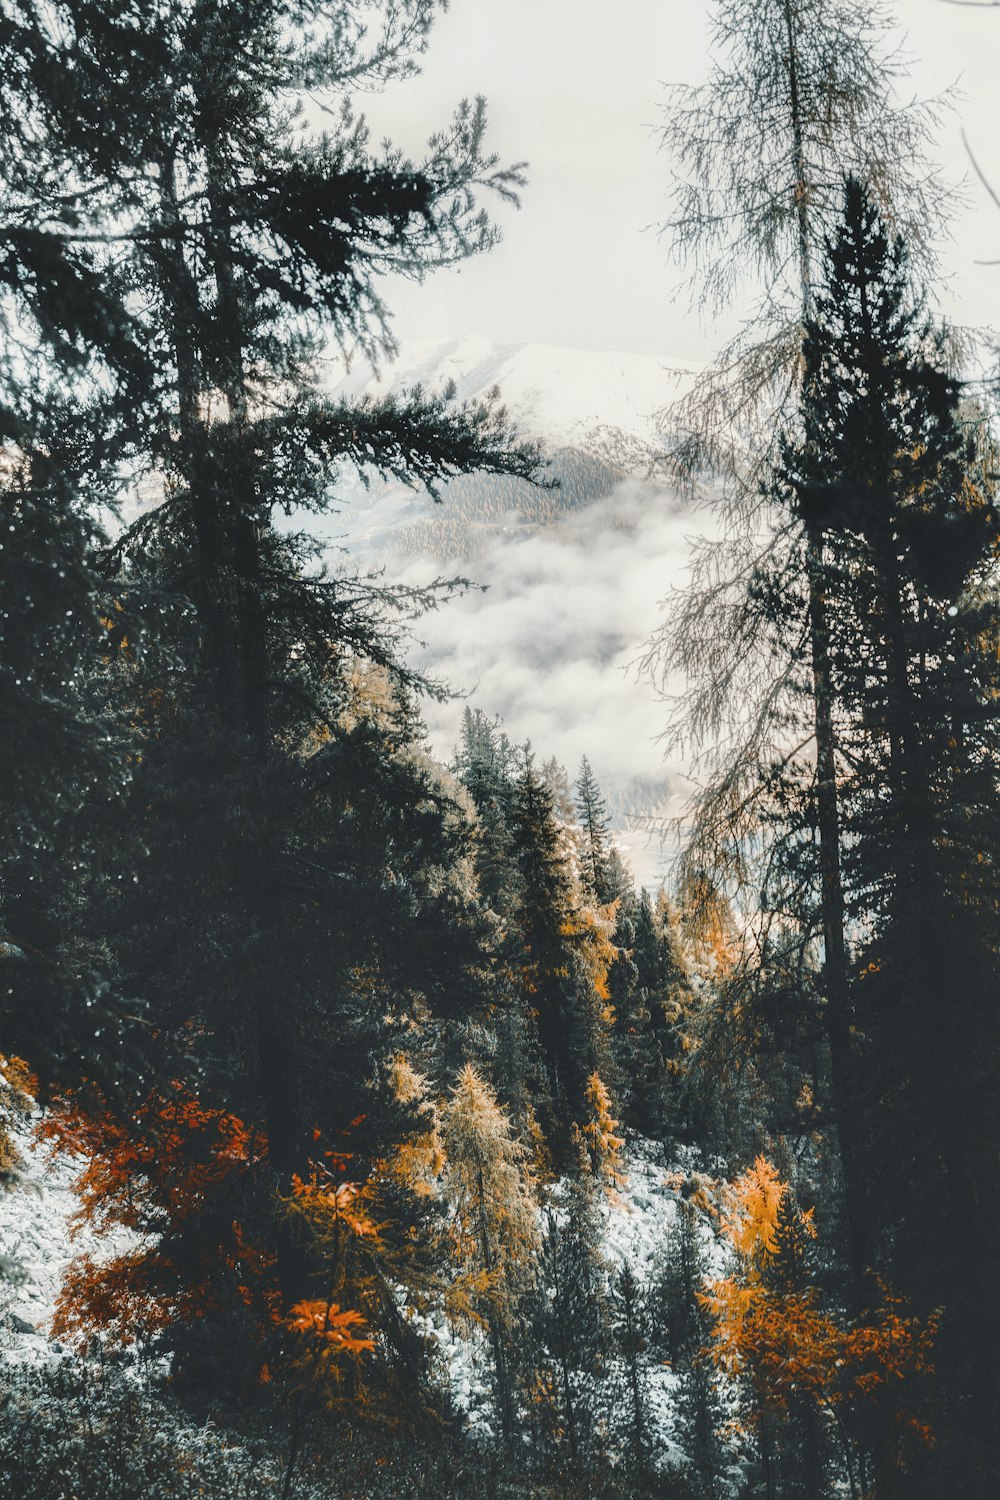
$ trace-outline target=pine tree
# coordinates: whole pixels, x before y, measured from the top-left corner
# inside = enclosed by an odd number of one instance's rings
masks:
[[[647,1319],[646,1298],[630,1264],[626,1261],[612,1281],[612,1293],[616,1327],[614,1345],[622,1366],[622,1399],[616,1424],[623,1438],[631,1467],[642,1474],[650,1463],[651,1436],[648,1409],[648,1395],[643,1357],[647,1349],[646,1323]]]
[[[507,915],[514,906],[512,837],[515,797],[515,751],[499,722],[488,719],[481,710],[466,708],[463,714],[461,738],[454,765],[456,772],[473,799],[478,817],[478,835],[476,845],[476,867],[482,898],[487,905],[498,914]]]
[[[608,904],[617,893],[612,889],[610,864],[609,829],[606,804],[586,756],[581,759],[580,771],[576,784],[576,811],[581,833],[581,870],[585,887],[593,900],[600,904]]]
[[[475,200],[480,188],[512,196],[521,178],[483,154],[484,106],[463,107],[416,165],[392,149],[377,153],[346,100],[354,91],[412,73],[436,7],[424,0],[389,8],[343,5],[320,17],[296,0],[224,8],[195,1],[109,20],[89,5],[67,6],[44,34],[44,60],[12,74],[29,96],[47,68],[64,88],[38,100],[49,158],[67,168],[39,179],[23,242],[36,260],[44,248],[72,294],[99,282],[95,315],[51,322],[49,280],[22,276],[15,290],[32,315],[67,335],[80,357],[104,353],[110,370],[103,437],[116,463],[142,478],[141,513],[97,559],[131,641],[137,600],[155,596],[162,656],[126,662],[138,767],[128,811],[111,819],[112,835],[132,819],[155,854],[126,900],[109,880],[88,892],[87,923],[105,932],[124,986],[150,999],[159,1034],[183,1056],[183,1071],[206,1072],[220,1098],[263,1127],[275,1200],[306,1167],[311,1120],[305,1117],[310,1035],[322,1031],[322,957],[350,927],[349,868],[358,813],[326,780],[334,771],[392,763],[379,792],[407,808],[408,835],[437,837],[450,819],[414,762],[390,748],[418,738],[412,709],[398,707],[380,746],[370,717],[359,733],[343,719],[355,663],[387,672],[404,700],[418,679],[401,664],[401,619],[428,596],[325,570],[314,519],[332,507],[342,464],[421,486],[436,496],[445,478],[479,469],[531,478],[537,456],[516,444],[500,409],[414,393],[356,404],[331,402],[317,379],[319,352],[328,344],[382,358],[394,348],[376,279],[390,269],[417,277],[492,244],[495,232]],[[366,891],[379,890],[364,931],[376,945],[338,973],[326,1035],[393,984],[392,917],[406,916],[416,953],[436,950],[437,981],[418,957],[409,995],[466,994],[467,973],[451,988],[438,961],[459,950],[431,934],[464,906],[452,886],[415,894],[392,869],[414,865],[383,818]],[[274,1226],[285,1305],[301,1298],[305,1268],[279,1217]],[[296,117],[293,101],[320,92],[334,124],[324,132]],[[348,1046],[327,1085],[330,1098],[351,1082]]]
[[[784,472],[787,497],[807,521],[816,517],[827,535],[824,591],[830,610],[831,676],[836,698],[847,903],[858,925],[854,1003],[865,1048],[860,1061],[872,1197],[869,1205],[894,1281],[924,1310],[948,1308],[942,1332],[943,1389],[966,1390],[979,1432],[992,1421],[997,1392],[986,1352],[998,1310],[980,1271],[984,1246],[993,1239],[992,1192],[982,1193],[996,1166],[980,1144],[996,1133],[991,1118],[1000,1056],[990,1000],[996,953],[994,869],[996,767],[1000,758],[994,709],[996,608],[989,577],[1000,527],[990,465],[974,412],[962,410],[959,384],[946,372],[941,343],[909,288],[904,247],[891,238],[865,189],[853,182],[847,188],[843,226],[830,244],[827,277],[807,339],[802,442],[787,449]],[[915,1203],[934,1181],[964,1234],[933,1236],[913,1218]],[[971,1494],[988,1483],[990,1459],[954,1426],[955,1411],[945,1421]]]
[[[872,1455],[873,1426],[884,1472],[877,1487],[894,1483],[892,1470],[906,1467],[911,1484],[917,1473],[919,1454],[935,1441],[926,1421],[927,1383],[933,1367],[939,1316],[914,1317],[883,1284],[878,1304],[851,1326],[824,1308],[813,1273],[810,1243],[817,1236],[812,1211],[803,1212],[771,1163],[761,1157],[731,1185],[725,1203],[721,1229],[734,1254],[734,1274],[707,1282],[698,1296],[712,1323],[712,1357],[716,1365],[743,1386],[765,1494],[822,1494],[846,1478],[852,1489],[864,1488]],[[840,1452],[827,1448],[828,1413],[836,1412]]]
[[[698,1296],[711,1272],[704,1242],[713,1240],[704,1198],[692,1179],[685,1179],[665,1226],[665,1237],[658,1250],[647,1296],[650,1353],[668,1364],[678,1375],[677,1409],[687,1467],[686,1474],[694,1495],[712,1500],[721,1492],[721,1475],[724,1464],[723,1434],[725,1415],[718,1385],[704,1348],[709,1336],[708,1318]]]
[[[650,1137],[661,1138],[664,1132],[684,1129],[683,1086],[684,1026],[694,1000],[679,926],[664,893],[657,897],[657,911],[647,890],[622,894],[616,933],[619,955],[609,979],[615,1022],[610,1039],[617,1072],[615,1082],[626,1122]]]
[[[578,904],[569,860],[555,816],[552,797],[528,752],[517,786],[514,832],[514,853],[520,878],[516,925],[517,946],[511,958],[517,969],[522,1004],[536,1032],[543,1075],[537,1082],[543,1129],[558,1155],[567,1149],[569,1124],[582,1118],[586,1080],[592,1065],[595,1023],[593,998],[577,980],[571,920]]]
[[[549,1391],[549,1426],[555,1430],[557,1447],[563,1434],[574,1469],[594,1450],[594,1427],[603,1406],[604,1367],[609,1325],[605,1270],[601,1249],[603,1224],[599,1208],[599,1190],[581,1132],[575,1126],[572,1135],[573,1165],[560,1185],[559,1200],[548,1208],[543,1219],[543,1235],[538,1259],[533,1328],[535,1344],[533,1360],[551,1375],[545,1388]]]

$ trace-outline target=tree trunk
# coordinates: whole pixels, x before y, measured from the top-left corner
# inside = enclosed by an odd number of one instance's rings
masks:
[[[204,379],[195,336],[202,310],[198,283],[186,260],[182,238],[164,239],[161,255],[161,289],[167,306],[176,363],[181,459],[189,497],[198,554],[195,602],[201,624],[205,671],[216,725],[225,737],[235,729],[243,744],[234,750],[241,763],[249,750],[249,777],[261,801],[271,763],[268,701],[268,627],[261,574],[261,504],[255,492],[253,457],[248,448],[248,405],[243,361],[244,321],[236,292],[225,232],[215,231],[211,243],[211,265],[218,301],[215,333],[228,342],[222,359],[229,421],[209,428],[200,409]],[[304,1170],[306,1133],[299,1115],[293,1031],[276,995],[264,994],[255,1005],[258,1090],[277,1192],[288,1193],[294,1172]],[[242,897],[251,931],[263,942],[280,921],[282,899],[277,852],[265,821],[244,813],[244,836],[240,841],[232,878]],[[303,1252],[290,1223],[279,1211],[276,1232],[279,1282],[286,1307],[306,1293],[307,1273]],[[172,161],[167,158],[161,171],[163,209],[167,223],[181,224]],[[209,211],[214,218],[212,196],[221,187],[217,168],[209,167]],[[235,770],[227,755],[219,766],[220,782],[231,781]]]
[[[845,1223],[856,1312],[864,1305],[866,1273],[870,1262],[870,1232],[862,1197],[865,1179],[861,1157],[861,1122],[856,1098],[852,1039],[852,1012],[845,930],[845,912],[841,857],[841,835],[835,751],[836,746],[830,659],[830,638],[824,579],[824,551],[821,531],[813,527],[808,538],[808,574],[814,717],[817,763],[817,818],[819,835],[821,908],[824,954],[823,972],[826,1003],[826,1026],[844,1186]]]
[[[825,592],[823,532],[813,525],[807,533],[807,576],[817,769],[817,817],[820,853],[820,896],[823,937],[827,1035],[831,1064],[831,1077],[844,1183],[844,1205],[852,1286],[857,1310],[863,1305],[865,1276],[870,1259],[870,1235],[863,1205],[864,1175],[860,1158],[860,1128],[854,1084],[851,1035],[851,1003],[846,939],[832,682],[830,664],[830,636]],[[799,81],[798,42],[791,0],[784,0],[787,47],[790,121],[803,330],[813,304],[812,237],[809,219],[809,193]]]

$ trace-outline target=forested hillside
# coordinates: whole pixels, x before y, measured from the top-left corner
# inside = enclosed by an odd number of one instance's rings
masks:
[[[565,384],[566,442],[538,443],[542,356],[502,350],[517,422],[486,375],[499,357],[475,345],[402,361],[386,379],[343,376],[355,359],[392,370],[386,278],[446,272],[497,249],[493,212],[525,186],[487,147],[483,101],[460,104],[418,160],[377,145],[357,110],[419,69],[437,0],[0,0],[0,1492],[12,1500],[385,1500],[411,1496],[606,1497],[606,1500],[990,1500],[1000,1489],[1000,503],[992,381],[969,375],[969,341],[934,313],[935,236],[950,204],[928,158],[935,111],[910,101],[888,18],[857,0],[712,0],[714,72],[678,89],[663,132],[677,171],[670,245],[708,311],[755,286],[754,315],[646,430],[648,362],[616,363],[605,410],[626,424],[594,427],[585,381]],[[496,552],[475,539],[579,510],[710,504],[685,588],[668,593],[645,679],[662,691],[665,750],[684,758],[692,790],[663,832],[677,851],[668,882],[636,882],[586,744],[568,768],[545,745],[516,742],[490,706],[466,704],[450,756],[435,754],[421,714],[448,689],[423,671],[413,632],[470,585],[463,577],[423,585],[404,566],[414,555],[489,567]],[[341,518],[368,485],[372,534]]]

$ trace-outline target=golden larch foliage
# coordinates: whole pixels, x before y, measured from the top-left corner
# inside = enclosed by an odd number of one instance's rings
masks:
[[[616,1133],[619,1122],[612,1116],[611,1094],[596,1071],[589,1076],[586,1091],[586,1099],[589,1118],[583,1129],[595,1174],[603,1180],[609,1193],[614,1197],[616,1190],[628,1184],[619,1158],[626,1142]]]
[[[729,1377],[743,1382],[750,1398],[746,1409],[750,1426],[756,1425],[765,1411],[782,1417],[805,1398],[836,1419],[849,1432],[866,1404],[889,1401],[898,1440],[932,1441],[931,1429],[919,1414],[921,1384],[933,1373],[932,1354],[939,1318],[916,1319],[883,1286],[880,1306],[852,1326],[821,1307],[818,1289],[803,1275],[801,1258],[796,1279],[785,1274],[782,1260],[788,1246],[816,1236],[812,1212],[803,1212],[791,1203],[790,1190],[770,1162],[761,1157],[730,1186],[720,1227],[737,1261],[732,1275],[707,1282],[698,1298],[712,1322],[711,1359]]]

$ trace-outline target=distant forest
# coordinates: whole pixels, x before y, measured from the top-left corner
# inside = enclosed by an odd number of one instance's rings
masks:
[[[322,374],[330,352],[387,360],[395,351],[384,278],[441,273],[497,244],[490,205],[519,197],[524,175],[489,152],[484,102],[462,103],[417,160],[371,138],[357,99],[416,72],[440,0],[0,0],[0,802],[0,1175],[0,1492],[12,1500],[375,1500],[485,1496],[548,1500],[990,1500],[1000,1494],[1000,798],[1000,520],[996,385],[973,366],[983,342],[935,315],[936,249],[954,202],[930,163],[938,114],[913,100],[887,11],[861,0],[710,0],[715,60],[706,81],[670,91],[663,117],[664,175],[676,174],[664,241],[709,318],[752,292],[753,314],[662,420],[663,446],[647,464],[662,488],[711,500],[716,521],[645,651],[644,669],[663,690],[665,744],[691,767],[693,790],[669,835],[680,852],[662,889],[636,888],[586,752],[569,770],[470,706],[450,764],[429,750],[409,632],[462,581],[413,588],[326,549],[346,474],[427,499],[405,542],[446,562],[469,553],[468,532],[600,503],[626,473],[621,454],[542,453],[494,398],[459,402],[449,390],[331,399]],[[45,1329],[18,1312],[34,1253],[16,1227],[49,1153],[74,1167],[80,1238]]]

